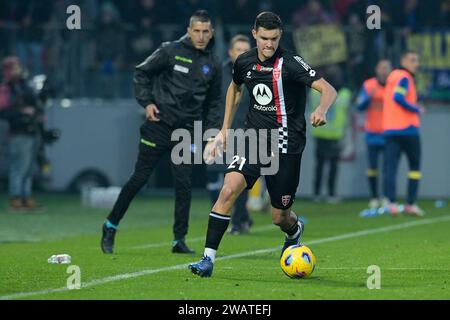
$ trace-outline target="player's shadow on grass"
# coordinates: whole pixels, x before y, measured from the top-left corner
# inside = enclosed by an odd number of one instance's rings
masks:
[[[301,281],[307,281],[312,283],[316,287],[320,287],[328,288],[332,287],[341,288],[366,289],[367,289],[367,279],[362,279],[364,278],[359,279],[349,280],[339,280],[334,278],[324,277],[320,275],[312,276],[307,279],[301,279]],[[409,285],[401,284],[403,285],[388,284],[382,283],[381,287],[384,289],[398,289],[411,288],[416,287],[414,284]],[[296,280],[295,278],[291,280]]]
[[[343,280],[333,279],[321,276],[313,276],[310,278],[305,280],[310,282],[314,284],[314,286],[330,287],[347,288],[366,288],[366,282],[354,281]]]
[[[319,276],[311,276],[310,278],[304,279],[291,279],[284,277],[286,285],[296,284],[301,285],[307,285],[309,284],[315,287],[334,288],[351,288],[355,289],[360,288],[366,288],[366,281],[351,281],[334,279],[330,279],[325,277]],[[260,283],[264,283],[268,284],[272,283],[276,285],[280,285],[280,278],[275,279],[273,278],[269,279],[265,278],[259,278],[244,277],[246,278],[231,277],[224,275],[220,275],[220,278],[225,280],[232,281],[239,283],[252,282],[256,281]]]
[[[261,254],[261,253],[253,255],[248,255],[241,257],[235,258],[232,260],[242,260],[240,261],[246,260],[250,260],[254,261],[256,260],[261,261],[265,261],[267,262],[269,260],[275,259],[275,260],[279,258],[279,256],[281,249],[281,247],[280,247],[280,251],[274,251],[276,252],[265,253]],[[227,253],[229,254],[224,254],[224,256],[228,256],[226,255],[231,254],[233,253]]]

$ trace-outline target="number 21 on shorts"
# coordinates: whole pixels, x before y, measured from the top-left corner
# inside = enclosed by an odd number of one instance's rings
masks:
[[[235,155],[237,156],[234,156],[232,161],[228,167],[228,169],[233,169],[235,168],[237,163],[241,160],[238,171],[242,171],[242,169],[246,161],[246,158]]]

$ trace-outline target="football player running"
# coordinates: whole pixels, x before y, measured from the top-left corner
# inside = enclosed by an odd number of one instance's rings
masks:
[[[282,22],[277,14],[270,12],[262,12],[256,18],[252,32],[256,42],[256,47],[238,57],[233,67],[233,78],[227,91],[224,121],[219,135],[205,147],[205,157],[210,159],[226,149],[228,132],[239,104],[243,84],[247,89],[251,98],[247,121],[246,129],[253,129],[259,132],[263,130],[275,131],[277,135],[275,145],[276,155],[271,154],[279,163],[278,170],[275,174],[265,175],[266,182],[271,201],[272,211],[272,222],[279,227],[285,234],[284,244],[281,253],[288,247],[299,243],[304,227],[303,223],[291,209],[299,182],[301,158],[305,145],[306,122],[305,118],[306,86],[313,88],[321,93],[320,104],[310,116],[310,122],[313,127],[326,125],[326,112],[336,99],[336,90],[299,56],[278,46],[282,35]],[[258,159],[257,163],[248,163],[249,155],[247,149],[244,154],[234,153],[233,161],[228,168],[219,197],[209,215],[209,219],[204,254],[200,262],[189,264],[189,270],[202,277],[211,277],[217,249],[230,221],[230,210],[239,194],[245,189],[250,189],[259,177],[265,165]],[[270,154],[275,149],[271,148],[266,154]],[[263,139],[260,134],[258,139]]]

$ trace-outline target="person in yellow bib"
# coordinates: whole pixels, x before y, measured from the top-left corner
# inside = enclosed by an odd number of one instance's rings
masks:
[[[314,196],[313,200],[318,203],[321,199],[321,194],[324,166],[329,165],[327,181],[327,194],[326,201],[331,204],[339,203],[340,199],[336,194],[336,187],[340,157],[342,149],[343,141],[348,123],[348,111],[351,104],[352,92],[344,84],[342,72],[338,66],[331,66],[327,68],[330,81],[337,91],[337,98],[333,106],[328,113],[327,126],[324,126],[312,128],[311,133],[316,143],[315,156],[314,181],[313,180]],[[310,90],[310,104],[314,106],[319,104],[320,94],[314,90]]]
[[[407,214],[415,216],[423,216],[424,212],[416,203],[420,178],[421,178],[420,166],[421,154],[420,129],[420,115],[424,109],[417,101],[417,97],[414,76],[419,66],[419,55],[413,51],[405,51],[401,57],[401,68],[393,70],[387,78],[384,97],[383,114],[383,131],[386,141],[385,153],[386,187],[386,195],[389,201],[387,208],[388,212],[395,216],[402,212],[401,207],[397,204],[396,191],[396,179],[398,166],[401,155],[403,152],[407,155],[409,165],[408,180],[408,188],[406,204],[403,211]]]
[[[375,70],[376,75],[364,81],[356,102],[356,107],[358,111],[365,112],[365,122],[364,127],[367,150],[367,158],[368,162],[367,175],[368,184],[370,189],[371,199],[369,202],[369,208],[374,209],[384,206],[384,193],[385,191],[383,187],[383,198],[380,198],[380,193],[378,189],[379,163],[378,159],[381,155],[384,161],[385,140],[383,133],[383,100],[386,80],[392,69],[391,62],[387,59],[380,59],[377,64]],[[382,177],[383,184],[386,178]]]

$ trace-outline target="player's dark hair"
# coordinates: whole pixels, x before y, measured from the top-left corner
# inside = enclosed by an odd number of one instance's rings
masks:
[[[278,29],[282,30],[283,25],[282,24],[281,18],[276,14],[272,12],[263,12],[259,14],[258,14],[255,20],[255,22],[253,28],[257,31],[259,27],[265,28],[265,29],[269,30]]]
[[[407,56],[407,55],[412,54],[418,55],[418,52],[413,50],[408,49],[404,51],[401,54],[401,59],[402,59]]]
[[[229,44],[229,48],[232,49],[237,42],[246,42],[246,43],[250,44],[250,38],[248,36],[240,34],[237,34],[231,39]]]
[[[190,18],[189,22],[189,26],[193,26],[191,25],[195,22],[200,22],[204,23],[211,22],[211,19],[209,15],[208,11],[204,10],[197,10]]]
[[[376,65],[378,65],[380,63],[385,61],[391,63],[391,60],[389,58],[385,57],[380,57],[377,61]]]

